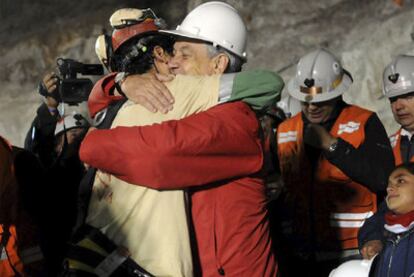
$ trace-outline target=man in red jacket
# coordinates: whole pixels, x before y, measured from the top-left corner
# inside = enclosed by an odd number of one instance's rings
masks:
[[[97,130],[90,132],[83,142],[80,154],[82,160],[92,166],[108,172],[130,183],[143,185],[156,189],[179,189],[190,188],[191,196],[191,213],[200,261],[200,268],[202,276],[276,276],[277,266],[272,252],[267,219],[265,189],[261,172],[263,161],[262,141],[259,137],[259,124],[253,111],[241,101],[217,106],[207,111],[179,120],[174,120],[151,126],[135,127],[120,127],[109,130]],[[245,27],[236,11],[229,5],[217,2],[211,2],[199,6],[186,17],[177,31],[170,31],[178,38],[174,48],[175,54],[170,64],[173,73],[204,75],[208,75],[239,71],[245,59]],[[225,26],[241,27],[224,40],[220,31]],[[122,84],[123,90],[127,84],[128,77]],[[233,22],[222,22],[228,20]]]

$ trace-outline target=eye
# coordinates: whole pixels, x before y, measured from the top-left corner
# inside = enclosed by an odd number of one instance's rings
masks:
[[[181,55],[183,59],[186,59],[190,57],[191,55],[189,53],[183,52]]]
[[[398,177],[397,182],[398,185],[406,183],[404,182],[406,181],[402,178],[399,178]]]

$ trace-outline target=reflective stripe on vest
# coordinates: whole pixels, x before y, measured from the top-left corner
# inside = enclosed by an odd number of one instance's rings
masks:
[[[359,228],[364,224],[365,220],[373,215],[373,211],[368,211],[370,212],[362,213],[333,213],[330,215],[331,221],[330,219],[330,224],[332,227],[351,228]]]
[[[7,260],[7,256],[6,251],[4,247],[1,247],[2,251],[1,249],[0,261],[5,260]]]
[[[289,132],[279,133],[278,134],[278,141],[277,139],[278,144],[280,144],[288,142],[296,141],[297,139],[297,131],[287,131]]]

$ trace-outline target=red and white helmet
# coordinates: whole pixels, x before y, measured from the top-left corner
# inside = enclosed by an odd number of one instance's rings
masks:
[[[158,31],[162,26],[159,19],[151,9],[141,9],[125,8],[116,11],[112,15],[109,20],[111,25],[114,29],[112,33],[112,41],[111,39],[112,47],[112,52],[115,53],[119,48],[123,44],[130,39],[138,36],[142,36],[146,35],[151,34]]]

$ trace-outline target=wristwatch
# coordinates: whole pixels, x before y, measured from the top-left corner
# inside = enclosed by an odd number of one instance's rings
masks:
[[[338,145],[338,141],[333,142],[330,146],[329,145],[328,152],[332,153],[333,152],[337,149]]]

